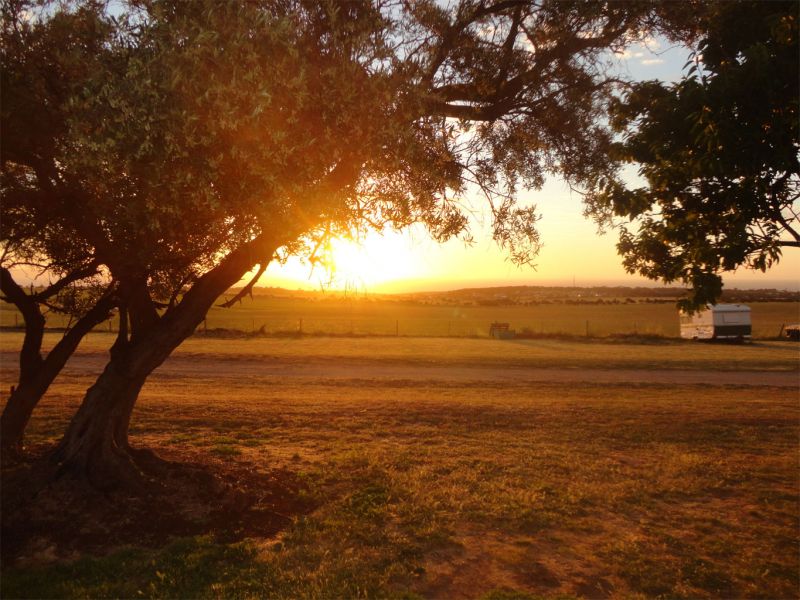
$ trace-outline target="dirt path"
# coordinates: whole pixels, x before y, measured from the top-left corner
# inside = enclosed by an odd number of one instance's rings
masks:
[[[154,379],[212,379],[241,378],[273,380],[280,379],[319,381],[335,381],[382,380],[388,382],[406,381],[440,383],[540,383],[578,383],[700,385],[719,386],[723,385],[789,387],[800,388],[800,374],[796,371],[727,371],[672,369],[638,369],[530,368],[455,364],[449,365],[422,363],[417,364],[385,361],[307,359],[303,360],[267,357],[263,359],[243,358],[224,360],[214,357],[172,355],[154,374]],[[62,374],[68,377],[84,377],[100,373],[105,364],[106,357],[100,353],[74,355]],[[6,383],[13,380],[16,356],[12,353],[2,352],[0,358],[2,369],[2,380]]]

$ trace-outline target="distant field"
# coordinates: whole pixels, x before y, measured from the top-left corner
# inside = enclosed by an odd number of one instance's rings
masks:
[[[146,384],[132,420],[132,443],[152,447],[165,457],[267,476],[278,468],[302,480],[304,498],[317,507],[308,514],[288,514],[282,534],[237,542],[205,536],[166,541],[158,548],[118,548],[76,561],[74,553],[60,564],[3,569],[2,597],[357,598],[482,598],[486,600],[609,598],[795,598],[798,592],[800,507],[797,455],[800,417],[796,388],[646,384],[469,382],[363,377],[347,379],[293,378],[258,367],[274,363],[441,365],[546,366],[725,370],[797,368],[797,345],[782,341],[729,346],[670,341],[642,344],[589,341],[385,338],[209,339],[194,337],[177,350],[176,359],[194,365],[195,378],[176,377],[165,364]],[[30,438],[35,445],[54,442],[89,385],[113,336],[92,333],[77,357],[95,368],[70,367],[34,415]],[[19,341],[19,334],[0,335],[6,353]],[[46,532],[42,532],[35,548],[47,549]]]
[[[377,364],[432,365],[460,367],[625,369],[752,370],[775,371],[796,371],[800,365],[800,344],[787,341],[761,341],[750,344],[713,344],[681,340],[644,340],[644,344],[629,340],[577,339],[505,340],[458,338],[326,337],[229,339],[197,335],[185,341],[175,352],[174,356],[218,360],[229,365],[239,360],[255,369],[279,360],[281,364],[303,364],[313,361],[325,364]],[[114,335],[103,331],[87,336],[77,351],[78,355],[96,355],[101,362],[114,340]],[[0,351],[8,353],[18,352],[23,338],[21,333],[7,331],[0,334]],[[45,335],[44,344],[45,350],[55,344],[61,334],[52,332]],[[6,354],[6,370],[12,367],[13,354]]]
[[[673,303],[568,304],[553,304],[493,306],[458,306],[430,305],[379,299],[323,299],[256,296],[230,309],[212,308],[203,327],[210,329],[235,329],[248,332],[262,330],[269,334],[301,331],[307,334],[334,334],[465,337],[488,335],[490,324],[495,321],[506,322],[518,332],[539,335],[563,334],[600,337],[616,334],[638,334],[678,337],[679,329],[676,309]],[[794,302],[751,303],[754,336],[758,338],[775,338],[784,324],[800,321],[800,303]],[[0,307],[0,325],[11,326],[22,323],[21,318],[6,304]],[[63,317],[54,316],[49,322],[49,326],[64,326]],[[117,322],[102,324],[98,329],[116,329]]]

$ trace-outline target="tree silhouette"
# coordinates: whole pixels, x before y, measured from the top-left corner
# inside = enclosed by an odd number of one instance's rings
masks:
[[[327,236],[342,235],[361,227],[400,227],[422,222],[437,241],[468,233],[468,219],[460,200],[472,186],[484,193],[494,219],[493,236],[516,263],[530,262],[539,248],[536,208],[516,203],[518,189],[541,186],[547,174],[560,174],[576,185],[589,185],[606,166],[610,135],[599,118],[617,82],[604,73],[605,54],[660,23],[679,33],[686,15],[669,20],[669,7],[639,3],[462,0],[445,6],[433,1],[264,0],[245,2],[147,0],[114,5],[113,13],[94,1],[36,8],[25,1],[9,3],[3,29],[2,144],[4,176],[30,213],[46,213],[62,239],[80,240],[110,273],[120,311],[120,331],[105,369],[88,391],[55,454],[61,472],[85,477],[94,485],[140,484],[151,476],[127,440],[130,415],[144,381],[199,324],[218,297],[255,267],[259,276],[276,256],[313,253]]]
[[[614,150],[619,160],[638,165],[648,185],[631,190],[616,178],[602,178],[588,208],[599,219],[626,217],[635,227],[622,228],[618,247],[628,271],[668,282],[680,281],[691,287],[692,295],[684,302],[685,308],[697,308],[718,299],[722,290],[721,272],[734,270],[740,266],[765,271],[780,259],[783,248],[800,246],[800,160],[800,110],[800,55],[797,2],[726,2],[713,5],[702,25],[705,32],[695,55],[696,61],[681,81],[669,87],[657,82],[638,83],[614,108],[614,126],[627,137]]]

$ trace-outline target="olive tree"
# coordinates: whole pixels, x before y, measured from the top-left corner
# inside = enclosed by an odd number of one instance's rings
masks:
[[[28,17],[22,4],[11,17],[10,37],[38,36],[47,60],[25,62],[32,45],[23,41],[13,46],[20,58],[10,63],[35,72],[34,79],[63,81],[68,89],[62,101],[45,103],[37,93],[19,112],[54,120],[37,152],[26,152],[24,135],[4,142],[3,166],[33,184],[31,210],[47,210],[65,238],[83,240],[114,280],[121,327],[104,371],[89,390],[54,455],[62,471],[85,476],[98,487],[143,479],[142,462],[128,443],[128,426],[139,391],[148,377],[196,328],[217,298],[254,268],[258,278],[270,262],[292,253],[312,256],[323,239],[362,227],[401,227],[421,222],[438,241],[469,232],[462,200],[470,189],[480,189],[492,211],[494,238],[518,264],[531,261],[539,247],[536,208],[517,204],[517,191],[540,186],[548,174],[559,174],[577,186],[590,183],[605,169],[610,137],[601,117],[616,81],[605,74],[606,53],[666,20],[664,5],[534,0],[463,0],[445,4],[434,1],[259,0],[248,2],[133,0],[108,8],[97,2],[81,2]],[[93,51],[91,68],[68,75],[76,49],[65,49],[58,21],[79,13],[88,31],[103,32],[103,41]],[[12,124],[19,117],[12,111],[3,119]],[[12,86],[3,94],[25,94]]]
[[[20,4],[3,5],[2,54],[0,122],[2,132],[0,186],[3,201],[0,205],[0,289],[2,300],[16,307],[24,319],[24,335],[19,355],[19,371],[16,385],[12,386],[0,419],[0,437],[4,460],[20,454],[26,426],[35,407],[85,335],[95,326],[107,318],[114,305],[114,284],[102,275],[103,267],[95,257],[90,243],[78,236],[66,235],[65,224],[49,206],[48,197],[57,191],[42,189],[42,181],[33,176],[34,168],[41,169],[57,155],[53,144],[65,134],[64,110],[71,94],[70,78],[79,80],[95,67],[94,59],[111,29],[86,26],[96,22],[90,10],[58,14],[44,27],[25,27],[15,16],[34,17]],[[47,315],[59,312],[67,317],[63,335],[48,352],[42,352]],[[57,30],[60,64],[55,68],[51,43]],[[35,276],[35,284],[27,290],[17,272]]]

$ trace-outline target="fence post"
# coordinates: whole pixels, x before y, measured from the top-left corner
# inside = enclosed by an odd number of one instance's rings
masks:
[[[590,321],[586,320],[586,337],[589,337],[589,322]]]
[[[396,320],[396,337],[399,337],[399,320]]]
[[[299,320],[299,324],[298,333],[302,334],[303,332],[303,320],[301,317]]]

